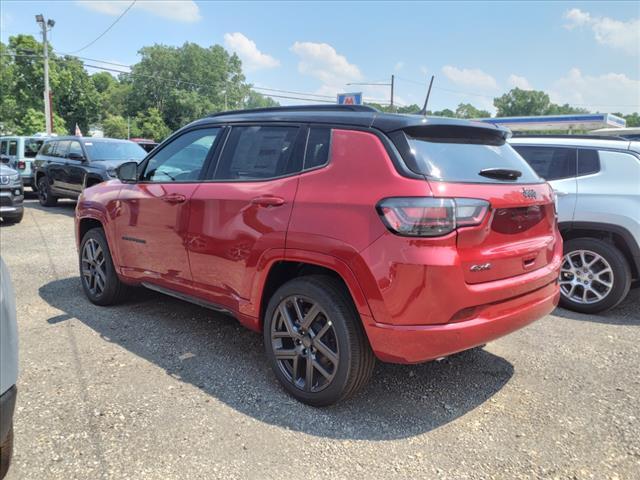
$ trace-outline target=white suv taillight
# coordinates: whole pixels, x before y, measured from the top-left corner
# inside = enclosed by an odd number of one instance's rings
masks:
[[[433,237],[445,235],[457,228],[481,224],[490,207],[489,202],[479,199],[455,198],[407,197],[386,198],[378,203],[377,210],[381,218],[389,230],[399,235],[408,236]]]

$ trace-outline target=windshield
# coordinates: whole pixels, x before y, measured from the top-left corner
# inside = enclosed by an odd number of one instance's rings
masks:
[[[124,141],[89,140],[84,142],[84,146],[91,161],[131,160],[139,161],[145,157],[146,153],[140,146],[132,142]]]
[[[24,157],[29,158],[35,158],[37,154],[44,142],[43,139],[32,138],[28,138],[24,140]]]
[[[430,137],[429,140],[407,136],[411,154],[420,173],[437,180],[460,182],[489,183],[538,183],[542,180],[521,156],[508,144],[503,142],[479,143],[449,143],[450,139],[436,140]],[[488,169],[495,169],[516,170],[522,174],[515,180],[508,180],[480,175],[480,172]]]

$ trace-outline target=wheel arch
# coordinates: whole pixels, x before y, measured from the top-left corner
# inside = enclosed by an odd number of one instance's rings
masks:
[[[335,257],[328,255],[305,251],[299,252],[291,252],[287,250],[286,256],[272,261],[263,278],[258,289],[257,302],[257,309],[259,324],[262,329],[265,312],[270,298],[280,286],[290,280],[301,276],[323,274],[336,279],[345,287],[359,314],[371,317],[371,312],[362,289],[354,274],[347,264]]]
[[[609,224],[598,222],[563,222],[558,225],[564,241],[580,238],[595,238],[606,241],[614,245],[621,251],[628,263],[634,280],[640,278],[640,248],[631,233],[625,228],[618,225]]]

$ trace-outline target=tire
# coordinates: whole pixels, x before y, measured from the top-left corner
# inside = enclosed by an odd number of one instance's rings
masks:
[[[321,275],[311,275],[293,279],[281,286],[269,300],[264,323],[264,342],[267,358],[277,378],[285,389],[299,401],[317,407],[329,405],[348,398],[357,392],[370,379],[375,363],[375,358],[362,327],[361,320],[349,295],[342,284],[332,277]],[[316,313],[305,332],[305,324],[299,320],[312,310],[314,304],[317,308]],[[291,315],[292,322],[287,326],[282,307]],[[308,358],[313,368],[308,382]],[[291,358],[282,358],[294,351]]]
[[[9,469],[11,463],[13,452],[13,425],[11,425],[6,439],[4,443],[0,447],[0,480],[2,480],[6,475]]]
[[[52,207],[57,204],[58,198],[52,194],[51,189],[50,183],[45,175],[43,175],[38,179],[37,184],[37,188],[38,198],[41,205],[47,207]]]
[[[6,224],[14,224],[19,223],[23,220],[24,212],[20,212],[19,214],[10,216],[3,216],[2,218]]]
[[[93,228],[86,233],[81,242],[79,257],[79,267],[82,286],[86,296],[93,304],[104,306],[121,303],[126,297],[129,289],[117,276],[104,232],[101,228]]]
[[[567,309],[582,313],[590,314],[605,311],[615,307],[626,297],[631,285],[631,274],[630,267],[623,254],[612,244],[602,240],[593,238],[577,238],[564,243],[564,259],[560,279],[561,294],[560,306]],[[603,298],[599,299],[593,290]],[[603,259],[597,261],[596,255]],[[575,290],[570,290],[575,283]],[[585,290],[592,290],[585,294]]]

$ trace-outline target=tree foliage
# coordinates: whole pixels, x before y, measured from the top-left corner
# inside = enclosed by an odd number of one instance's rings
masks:
[[[204,47],[188,42],[181,46],[153,45],[144,47],[139,51],[140,61],[131,67],[131,73],[123,73],[116,77],[106,71],[89,75],[81,61],[72,56],[59,57],[50,49],[50,81],[53,103],[54,125],[58,133],[72,132],[77,124],[85,132],[94,124],[102,125],[106,135],[121,138],[141,136],[161,140],[174,130],[198,118],[214,112],[231,109],[272,107],[279,105],[276,101],[251,89],[244,76],[240,59],[219,45]],[[32,134],[44,130],[43,97],[43,45],[30,35],[17,35],[9,38],[8,44],[0,43],[0,133]],[[499,116],[511,116],[582,113],[584,109],[552,103],[545,92],[514,89],[493,100]],[[428,115],[464,118],[490,117],[490,113],[469,103],[460,103],[455,110],[426,111]],[[394,107],[370,104],[382,111],[401,113],[418,113],[422,107],[416,104]],[[625,116],[628,126],[640,126],[640,115],[635,113]]]
[[[588,113],[588,110],[571,106],[567,104],[561,105],[553,104],[550,100],[549,95],[542,91],[528,90],[524,90],[516,87],[500,97],[495,98],[493,103],[497,110],[496,117],[517,116],[532,116],[558,114]]]

